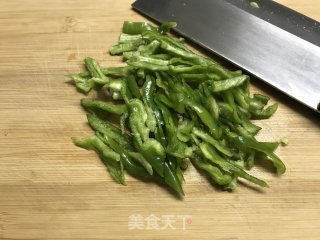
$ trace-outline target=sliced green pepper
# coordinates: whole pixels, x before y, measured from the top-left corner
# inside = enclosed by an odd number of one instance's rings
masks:
[[[212,81],[211,84],[211,90],[214,92],[219,92],[228,90],[239,86],[249,79],[249,77],[245,75],[241,75],[241,76],[236,77],[223,80],[217,81]]]
[[[149,135],[150,129],[146,127],[147,115],[144,105],[139,99],[132,99],[128,104],[130,112],[129,122],[135,143],[137,146],[139,151],[149,162],[158,174],[162,177],[164,176],[164,169],[165,151],[163,147],[157,140],[150,138],[149,139]]]
[[[199,146],[204,156],[213,163],[215,164],[225,171],[235,174],[240,177],[244,178],[262,187],[268,187],[267,183],[262,180],[255,177],[247,173],[237,165],[231,161],[227,159],[224,159],[218,155],[212,147],[206,143],[200,143]]]
[[[125,21],[123,24],[122,32],[126,34],[134,35],[137,34],[141,34],[146,31],[149,30],[157,31],[157,28],[147,23],[141,22],[135,22]]]
[[[103,73],[101,68],[98,62],[95,60],[89,57],[86,57],[84,61],[87,68],[93,78],[99,78],[103,81],[101,82],[107,83],[109,82],[109,78]]]
[[[279,173],[283,174],[286,170],[285,166],[283,163],[276,154],[272,153],[277,147],[280,144],[276,142],[272,143],[264,142],[258,142],[255,140],[251,138],[246,138],[242,136],[238,136],[233,138],[232,139],[233,143],[237,145],[239,147],[244,149],[249,148],[263,153],[267,155],[272,161],[274,165],[277,169]]]
[[[144,44],[144,40],[143,39],[139,39],[134,41],[129,42],[121,43],[113,46],[109,48],[109,51],[111,55],[115,55],[120,54],[126,52],[137,50],[137,49],[140,45]]]
[[[229,188],[233,189],[236,186],[232,183],[234,183],[234,177],[229,173],[223,171],[217,167],[212,165],[212,164],[205,162],[199,157],[196,157],[191,159],[192,163],[196,166],[195,167],[201,170],[206,172],[209,176],[216,184]]]
[[[133,35],[131,34],[121,33],[119,39],[119,43],[125,43],[134,41],[142,39],[142,35],[140,34]]]
[[[173,189],[181,196],[185,195],[184,194],[184,193],[179,180],[177,176],[174,172],[169,166],[167,162],[165,162],[164,165],[164,175],[165,183],[167,184]]]
[[[71,77],[75,84],[78,90],[79,90],[84,93],[87,93],[91,91],[91,89],[95,88],[98,89],[102,87],[104,85],[108,83],[108,81],[102,80],[104,79],[94,77],[92,78],[81,77],[77,75],[72,75]]]
[[[74,144],[80,147],[84,148],[88,150],[95,150],[100,156],[103,162],[106,166],[110,174],[116,182],[123,184],[124,184],[124,177],[123,166],[121,162],[120,161],[120,155],[115,152],[101,141],[97,136],[94,136],[80,140],[78,139],[73,139]]]
[[[219,141],[216,140],[208,134],[198,128],[194,127],[192,133],[198,137],[202,139],[202,140],[207,142],[213,146],[219,151],[225,155],[229,157],[232,157],[233,153],[226,147],[222,145]]]
[[[111,103],[108,103],[104,101],[89,99],[81,99],[81,105],[85,108],[89,110],[94,110],[92,111],[98,110],[102,110],[109,113],[113,113],[119,115],[123,114],[126,110],[127,109],[126,105],[120,104],[116,105]]]

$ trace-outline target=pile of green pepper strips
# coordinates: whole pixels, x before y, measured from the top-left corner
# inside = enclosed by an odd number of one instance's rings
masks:
[[[87,116],[89,124],[95,132],[94,136],[83,139],[72,139],[77,146],[97,152],[113,178],[116,182],[124,184],[124,170],[136,177],[165,184],[170,187],[179,195],[184,195],[182,184],[184,180],[183,173],[190,162],[216,184],[226,189],[234,189],[238,178],[243,178],[262,187],[268,187],[266,182],[247,173],[243,167],[252,168],[257,154],[264,155],[271,160],[279,173],[285,173],[285,164],[273,153],[278,146],[278,142],[259,142],[254,138],[261,128],[251,122],[250,119],[267,119],[277,110],[277,104],[266,106],[269,98],[259,94],[249,95],[249,77],[240,71],[228,71],[209,59],[194,53],[185,46],[183,40],[170,37],[167,33],[176,24],[171,22],[165,23],[158,28],[147,23],[135,22],[124,22],[123,29],[118,44],[110,48],[110,55],[122,55],[127,66],[102,68],[97,61],[89,57],[85,59],[85,65],[88,71],[71,76],[78,90],[87,93],[93,89],[101,91],[107,90],[114,101],[105,101],[89,99],[81,99],[81,105],[90,112]],[[120,122],[117,126],[106,120],[106,113],[120,116]]]

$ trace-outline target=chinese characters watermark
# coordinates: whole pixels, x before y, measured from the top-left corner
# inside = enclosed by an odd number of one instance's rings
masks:
[[[192,216],[190,215],[162,215],[156,216],[158,215],[151,214],[147,216],[144,216],[140,214],[133,214],[129,216],[128,221],[128,229],[131,230],[151,230],[178,229],[186,230],[188,225],[192,224]]]

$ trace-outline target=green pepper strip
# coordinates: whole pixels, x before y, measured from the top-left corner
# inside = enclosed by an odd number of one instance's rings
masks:
[[[181,58],[174,57],[170,59],[169,62],[171,65],[190,65],[190,66],[194,65],[194,63],[183,59]]]
[[[152,54],[156,52],[159,47],[161,43],[157,40],[153,40],[153,41],[148,44],[149,45],[144,46],[140,46],[139,50],[138,50],[141,55],[147,56]],[[153,58],[153,55],[152,56]]]
[[[211,63],[208,67],[208,71],[212,73],[214,73],[220,77],[222,79],[228,79],[234,77],[234,76],[233,72],[228,71],[219,65],[217,64],[213,64]]]
[[[249,111],[251,112],[253,117],[256,119],[266,119],[271,117],[276,111],[278,107],[278,104],[276,103],[270,106],[265,109],[261,110]]]
[[[177,25],[177,23],[175,22],[165,22],[163,23],[162,23],[158,30],[160,34],[165,34],[171,30],[169,29],[176,27]]]
[[[211,84],[211,90],[214,92],[219,92],[228,90],[239,86],[245,82],[246,81],[248,81],[249,77],[245,75],[241,75],[241,76],[236,77],[223,80],[219,81],[212,81]]]
[[[149,175],[153,175],[153,171],[152,167],[148,161],[143,157],[143,155],[137,152],[130,152],[128,153],[130,157],[131,157],[142,165],[147,171]]]
[[[131,66],[125,66],[121,67],[115,67],[101,68],[102,73],[108,76],[120,77],[124,77],[128,75],[133,69]],[[74,74],[69,75],[72,76],[77,76],[83,78],[89,77],[91,76],[90,72],[80,72],[82,73]]]
[[[113,46],[109,48],[109,51],[111,55],[115,55],[120,54],[126,52],[137,50],[137,49],[140,45],[144,44],[144,40],[143,39],[139,39],[131,42],[121,43]]]
[[[136,56],[134,56],[129,59],[131,63],[132,62],[143,62],[156,65],[165,66],[169,65],[169,61],[168,60],[164,60],[150,57],[138,55]]]
[[[198,137],[207,142],[213,146],[219,151],[225,155],[229,157],[232,157],[233,154],[232,153],[227,147],[223,146],[220,142],[216,140],[208,134],[198,128],[194,127],[192,133],[196,135]]]
[[[100,78],[98,78],[94,77],[89,79],[85,77],[81,77],[77,75],[71,75],[71,77],[75,84],[78,90],[86,94],[86,93],[90,92],[92,88],[97,88],[95,89],[101,88],[104,84],[108,83],[106,82]]]
[[[181,196],[185,195],[184,194],[184,193],[179,180],[177,176],[174,171],[170,168],[167,162],[165,162],[164,165],[164,175],[165,183],[167,184],[173,189]]]
[[[128,104],[130,100],[131,98],[132,100],[132,95],[127,82],[128,80],[129,79],[124,79],[123,85],[121,89],[121,94],[126,104]]]
[[[169,101],[166,100],[166,97],[162,97],[159,94],[160,100],[168,106],[173,108],[176,112],[181,113],[185,113],[185,93],[182,92],[182,90],[181,86],[177,84],[170,78],[167,79],[168,85],[168,87],[166,92],[167,98]],[[172,102],[171,103],[171,104],[168,103]]]
[[[253,94],[253,98],[257,100],[258,100],[264,104],[267,104],[270,99],[270,97],[264,95],[258,94]]]
[[[192,157],[193,155],[193,148],[188,146],[186,143],[178,139],[178,130],[169,109],[156,98],[155,101],[163,117],[166,134],[167,143],[166,148],[166,153],[170,155],[171,156],[182,159],[183,158]]]
[[[156,140],[149,137],[150,128],[149,130],[146,125],[147,115],[145,108],[143,104],[140,100],[136,99],[132,99],[128,104],[130,113],[129,121],[134,140],[137,146],[139,151],[149,162],[157,173],[162,177],[164,176],[164,169],[165,151],[161,144]]]
[[[177,137],[180,141],[184,142],[188,142],[191,138],[191,135],[190,135],[194,127],[194,122],[190,121],[186,119],[184,119],[182,123],[178,126],[177,131]]]
[[[126,105],[132,97],[127,82],[127,78],[123,78],[125,79],[114,79],[110,81],[109,86],[108,86],[114,100],[122,99],[125,101]],[[121,97],[119,99],[119,93]],[[115,95],[116,94],[118,95]]]
[[[246,179],[262,187],[268,187],[267,183],[262,180],[255,177],[247,173],[232,161],[225,159],[218,155],[212,147],[207,143],[203,143],[205,142],[199,144],[201,151],[205,157],[213,163],[215,164],[225,171],[232,173],[238,176]]]
[[[169,109],[157,98],[155,98],[155,102],[157,105],[157,106],[161,112],[163,119],[166,132],[166,135],[167,139],[171,139],[174,136],[176,125],[172,115]]]
[[[146,31],[148,30],[157,31],[157,28],[147,23],[143,22],[134,22],[126,21],[123,23],[123,27],[122,31],[123,33],[132,35],[141,34]]]
[[[249,110],[250,112],[259,111],[263,109],[265,105],[264,103],[263,103],[259,100],[257,100],[253,98],[253,99],[250,100],[249,105]]]
[[[173,171],[175,171],[175,173],[179,182],[180,185],[182,185],[182,184],[185,180],[185,178],[184,178],[182,169],[180,165],[180,163],[178,163],[176,167]],[[177,160],[179,160],[178,158]],[[182,186],[181,187],[182,189]]]
[[[180,166],[172,166],[174,161],[175,162],[179,160],[172,158],[174,157],[183,158],[192,156],[192,152],[188,151],[188,147],[185,143],[181,142],[177,139],[176,134],[175,124],[171,114],[169,110],[156,98],[155,98],[154,102],[159,110],[161,111],[161,115],[163,119],[166,132],[166,137],[167,143],[165,143],[166,148],[167,158],[164,167],[164,178],[165,182],[177,192],[180,196],[184,195],[181,184],[183,180],[183,176],[181,171]]]
[[[84,61],[86,66],[92,77],[96,78],[100,78],[105,84],[109,82],[109,78],[103,73],[100,67],[100,66],[97,61],[89,57],[86,57]]]
[[[255,135],[261,130],[261,127],[258,126],[252,123],[246,115],[240,111],[238,111],[238,113],[241,119],[241,124],[246,130],[247,131],[254,136]],[[238,108],[237,108],[238,110],[240,109]]]
[[[115,152],[101,141],[97,136],[94,136],[87,138],[79,140],[80,139],[73,139],[73,141],[75,145],[88,150],[93,150],[97,152],[106,166],[110,174],[117,183],[124,184],[124,177],[123,166],[121,162],[120,161],[120,155]]]
[[[120,127],[122,134],[125,134],[126,125],[129,118],[129,111],[126,109],[123,113],[120,118]]]
[[[150,30],[146,31],[142,34],[143,36],[143,38],[150,40],[148,41],[157,40],[161,42],[161,43],[164,42],[171,45],[175,47],[183,50],[184,51],[191,52],[184,44],[173,39],[168,36],[162,35],[154,31],[148,31]]]
[[[134,70],[133,69],[131,66],[125,66],[123,67],[115,67],[103,68],[101,69],[104,74],[110,76],[121,77],[125,77]]]
[[[187,100],[186,103],[197,115],[203,123],[203,124],[207,126],[209,130],[214,136],[216,138],[220,138],[221,134],[221,132],[216,123],[216,122],[208,111],[203,107],[201,105],[191,101]]]
[[[113,113],[119,115],[123,114],[126,110],[127,109],[126,105],[120,104],[116,105],[111,103],[104,102],[104,101],[88,99],[81,99],[81,105],[85,108],[91,110],[102,110],[109,113]]]
[[[157,93],[156,96],[156,98],[168,107],[173,109],[177,112],[179,113],[183,113],[185,112],[184,105],[181,101],[174,101],[178,98],[177,95],[173,94],[167,94],[173,99],[171,100],[166,96],[162,94]]]
[[[117,140],[122,147],[126,149],[132,149],[130,136],[126,134],[122,134],[121,130],[110,123],[92,114],[88,114],[87,117],[89,124],[94,130],[104,134],[105,135]]]
[[[153,71],[167,71],[169,70],[169,66],[165,65],[160,65],[147,62],[139,61],[134,61],[134,59],[129,59],[131,60],[126,61],[127,64],[136,68],[145,69]]]
[[[224,119],[228,120],[225,122],[230,123],[229,119],[232,119],[233,117],[233,111],[232,107],[228,104],[224,102],[218,102],[219,111],[224,118]],[[222,120],[221,116],[219,119]]]
[[[120,161],[120,156],[103,143],[97,136],[93,136],[84,139],[78,140],[80,139],[73,139],[74,144],[80,147],[84,148],[88,150],[95,150],[100,154],[107,159],[109,159],[115,161]]]
[[[217,102],[208,89],[207,85],[205,84],[201,84],[199,87],[199,89],[203,91],[204,95],[202,93],[201,98],[201,100],[202,104],[206,107],[216,121],[219,119],[219,113],[220,113],[218,104],[217,103]]]
[[[231,118],[232,122],[237,124],[241,124],[242,122],[238,114],[237,107],[235,103],[234,98],[231,92],[230,91],[226,91],[222,93],[222,96],[224,100],[232,109],[232,113]]]
[[[248,158],[247,159],[247,163],[248,169],[251,169],[254,165],[255,155],[255,151],[251,151],[249,154]]]
[[[198,73],[200,74],[204,72],[208,71],[208,67],[207,66],[197,65],[184,67],[174,66],[171,65],[169,69],[171,73],[175,74],[176,73],[191,73],[195,74]]]
[[[236,101],[242,108],[247,109],[249,108],[249,105],[246,100],[245,93],[244,95],[241,89],[242,88],[235,88],[231,90],[235,100],[236,100]]]
[[[156,86],[155,79],[149,75],[146,75],[146,80],[143,86],[143,100],[147,106],[151,109],[156,122],[155,135],[156,140],[158,141],[165,147],[167,144],[163,130],[162,126],[163,124],[162,116],[157,106],[154,101],[154,95],[156,88]]]
[[[129,59],[140,55],[140,52],[138,51],[130,51],[126,52],[123,52],[122,57],[125,59]]]
[[[155,117],[153,112],[151,108],[147,105],[145,105],[145,109],[147,114],[146,125],[150,130],[150,131],[154,133],[156,131],[157,123],[156,117]]]
[[[216,81],[221,80],[221,77],[216,74],[204,73],[185,73],[181,74],[181,76],[182,78],[189,82],[196,83],[200,83],[208,80],[212,80]]]
[[[249,122],[252,116],[250,112],[246,109],[241,107],[242,106],[237,105],[238,114],[243,117],[247,119],[248,119]]]
[[[142,39],[142,35],[140,34],[132,35],[124,33],[121,33],[119,38],[119,42],[121,43],[125,43],[134,41]]]
[[[148,174],[152,175],[153,173],[152,167],[147,161],[140,153],[134,152],[132,147],[131,145],[129,149],[127,143],[125,144],[117,138],[113,139],[112,134],[108,135],[102,134],[104,133],[97,132],[96,134],[101,141],[102,141],[113,149],[116,153],[120,154],[124,153],[127,157],[127,158],[131,158],[133,159],[146,169]]]
[[[232,174],[223,171],[217,167],[216,167],[211,164],[202,161],[200,157],[195,157],[191,159],[191,160],[195,167],[206,172],[209,176],[215,183],[219,185],[228,187],[232,189],[236,186],[233,184],[234,178],[230,175]]]
[[[138,177],[149,179],[152,179],[153,177],[154,176],[150,176],[146,169],[144,168],[139,164],[138,164],[128,156],[128,154],[124,152],[123,151],[120,155],[120,159],[123,164],[125,169],[132,175]]]
[[[126,81],[122,78],[117,78],[119,79],[112,79],[109,84],[108,87],[111,92],[121,92],[122,87],[123,89],[124,81]]]
[[[80,91],[84,93],[86,93],[90,92],[90,91],[92,87],[93,86],[92,81],[89,80],[84,77],[83,77],[76,75],[71,75],[71,77],[76,86],[76,88]]]
[[[275,154],[273,152],[277,147],[279,144],[275,142],[275,143],[262,142],[258,142],[254,139],[241,136],[239,136],[231,138],[231,141],[239,147],[243,149],[245,149],[250,148],[263,153],[267,155],[272,161],[278,172],[282,174],[285,173],[286,169],[285,165],[283,163],[279,157]]]
[[[167,88],[168,87],[164,84],[161,74],[159,74],[159,72],[154,73],[156,74],[156,83],[157,87],[158,87],[164,90],[165,92]]]
[[[166,149],[166,153],[169,155],[180,159],[189,158],[193,157],[193,153],[194,149],[193,147],[188,147],[188,145],[184,142],[183,142],[176,138],[171,138],[173,139],[168,140],[169,143]]]
[[[162,40],[160,48],[161,47],[164,50],[169,53],[191,61],[197,64],[203,64],[207,65],[208,64],[208,60],[206,60],[202,57],[191,52],[186,51],[171,44],[167,42],[163,41]]]

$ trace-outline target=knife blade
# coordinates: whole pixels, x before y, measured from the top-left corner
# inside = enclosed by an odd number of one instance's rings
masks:
[[[259,8],[250,8],[250,1],[243,0],[138,0],[131,5],[137,11],[154,19],[159,22],[174,21],[178,24],[175,31],[194,42],[230,61],[238,66],[316,111],[320,111],[320,23],[272,1],[266,0],[257,1]]]

